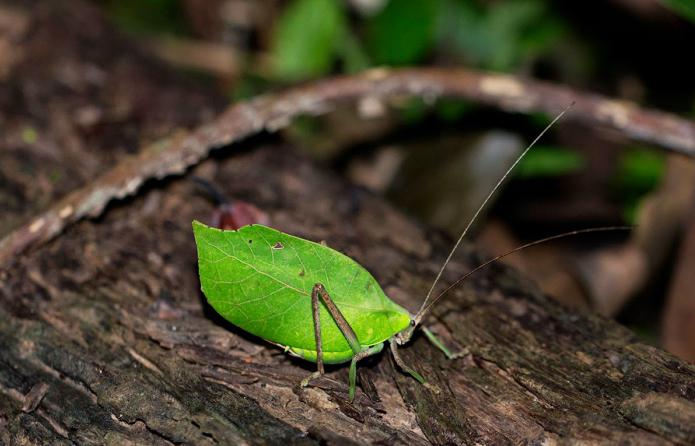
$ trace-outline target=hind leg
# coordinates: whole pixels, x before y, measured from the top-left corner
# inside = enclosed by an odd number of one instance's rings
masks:
[[[320,318],[320,305],[319,298],[322,301],[329,313],[338,326],[354,353],[350,368],[350,387],[349,389],[350,401],[354,399],[356,384],[356,365],[359,360],[365,357],[379,352],[383,348],[383,344],[367,348],[363,348],[360,344],[356,334],[330,296],[322,284],[318,283],[313,287],[311,295],[312,301],[312,315],[314,323],[314,332],[316,341],[317,361],[317,371],[313,373],[300,383],[303,387],[308,385],[311,380],[316,378],[324,373],[323,359],[323,348],[321,339]]]
[[[324,374],[323,354],[321,334],[320,313],[320,304],[319,300],[318,287],[314,286],[311,293],[312,307],[312,315],[314,327],[314,332],[316,344],[317,360],[317,371],[313,373],[300,382],[302,387],[307,387],[310,381]]]

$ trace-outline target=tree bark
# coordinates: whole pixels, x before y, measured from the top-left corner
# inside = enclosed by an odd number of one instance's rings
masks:
[[[362,363],[362,388],[353,405],[346,403],[346,368],[334,367],[310,388],[300,389],[297,384],[314,366],[290,359],[278,349],[225,323],[210,310],[199,291],[190,221],[207,218],[213,210],[187,177],[150,190],[129,203],[110,210],[102,220],[79,223],[53,242],[29,254],[4,274],[0,313],[2,410],[8,434],[48,443],[63,439],[83,443],[107,442],[240,443],[310,443],[314,441],[410,444],[480,443],[487,444],[572,440],[648,443],[691,443],[695,438],[695,369],[660,350],[641,343],[627,330],[606,319],[565,309],[502,265],[486,271],[442,301],[429,323],[451,347],[469,348],[471,355],[449,362],[421,336],[401,351],[406,361],[427,377],[438,393],[397,371],[387,354]],[[326,243],[352,256],[372,271],[393,299],[415,311],[449,243],[406,218],[379,199],[351,187],[286,148],[272,145],[207,163],[213,180],[231,197],[242,198],[267,211],[275,228]],[[452,266],[448,281],[477,262],[469,251]],[[35,410],[22,410],[36,385],[48,385]]]
[[[400,372],[386,353],[366,360],[360,364],[361,387],[353,404],[347,402],[347,367],[335,366],[307,389],[297,385],[315,366],[286,356],[279,349],[226,323],[211,310],[199,290],[191,220],[209,220],[214,207],[190,179],[200,175],[219,187],[228,197],[252,203],[268,214],[274,228],[313,240],[322,240],[358,260],[373,273],[391,298],[415,312],[450,245],[450,240],[399,213],[381,199],[352,186],[273,139],[264,136],[224,150],[187,175],[167,182],[152,182],[133,199],[110,207],[102,217],[69,226],[61,236],[19,257],[0,276],[0,444],[442,444],[493,444],[585,442],[643,444],[691,444],[695,442],[695,368],[656,348],[639,342],[631,332],[607,319],[563,307],[509,268],[499,265],[483,271],[439,303],[428,323],[452,349],[470,349],[468,355],[450,362],[421,335],[401,351],[404,360],[429,379],[428,388]],[[444,278],[449,282],[482,260],[466,245]],[[110,131],[89,135],[105,145],[114,137]],[[93,170],[108,164],[109,156],[96,155]],[[0,173],[11,180],[21,174],[0,166]],[[11,181],[0,183],[1,196],[9,196]],[[33,91],[26,84],[16,83],[18,92]],[[162,88],[187,90],[173,81]],[[192,121],[174,116],[172,126]],[[146,73],[161,73],[159,66]]]

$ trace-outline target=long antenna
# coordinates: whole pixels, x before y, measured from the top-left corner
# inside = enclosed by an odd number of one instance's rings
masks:
[[[431,305],[430,300],[433,292],[448,264],[464,238],[473,224],[489,201],[512,171],[526,154],[544,135],[574,104],[573,102],[556,116],[544,129],[525,149],[499,180],[477,210],[462,232],[439,271],[420,309],[414,318],[415,325],[419,324],[427,308]]]
[[[479,265],[458,279],[441,292],[430,302],[418,312],[418,315],[423,314],[441,298],[448,292],[463,282],[469,277],[475,273],[498,260],[527,248],[554,240],[570,236],[589,233],[610,231],[623,230],[629,230],[634,229],[634,226],[609,226],[576,230],[554,235],[530,242],[515,248],[505,253],[496,256]]]

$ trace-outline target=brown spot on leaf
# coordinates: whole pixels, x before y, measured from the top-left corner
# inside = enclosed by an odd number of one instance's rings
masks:
[[[299,275],[300,277],[304,277],[305,275],[305,271],[303,268],[301,271],[300,269]]]
[[[274,244],[272,248],[275,249],[284,249],[284,245],[280,242],[279,241]]]

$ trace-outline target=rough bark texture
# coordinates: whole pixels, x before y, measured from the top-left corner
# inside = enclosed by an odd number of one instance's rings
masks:
[[[0,275],[0,444],[326,444],[496,444],[586,441],[644,444],[695,443],[695,368],[662,351],[639,342],[632,333],[606,319],[566,309],[537,291],[535,286],[507,268],[498,265],[482,273],[440,303],[428,323],[450,346],[471,349],[469,356],[449,362],[421,336],[401,352],[405,360],[427,376],[437,393],[399,372],[387,354],[365,360],[361,368],[362,386],[353,405],[347,403],[347,368],[334,367],[311,387],[301,390],[297,384],[313,366],[287,357],[280,350],[225,323],[210,310],[199,290],[190,221],[208,219],[213,211],[208,199],[200,194],[188,175],[168,182],[151,183],[132,200],[111,206],[101,219],[72,224],[62,236],[20,257]],[[194,172],[219,186],[229,197],[249,201],[268,213],[274,227],[339,248],[371,270],[393,299],[415,311],[450,245],[448,240],[403,216],[383,201],[349,185],[275,141],[261,138],[222,150]],[[23,189],[28,177],[40,179],[49,172],[38,150],[63,141],[53,125],[62,113],[56,112],[37,124],[44,142],[0,152],[0,197],[11,197],[16,189],[29,193],[3,214],[17,219],[26,214],[25,203],[40,195],[40,189]],[[80,186],[74,160],[91,159],[84,181],[121,155],[118,151],[100,154],[89,147],[105,147],[139,116],[130,108],[114,122],[108,121],[89,133],[91,144],[72,146],[74,156],[56,164],[74,184],[59,184],[68,189]],[[25,60],[13,69],[1,98],[14,104],[30,104],[38,84],[21,81]],[[67,88],[62,99],[103,104],[103,89]],[[190,91],[190,86],[172,81],[165,86],[173,98],[153,108],[186,109],[187,101],[175,91]],[[466,247],[445,278],[450,281],[480,260]],[[27,107],[27,115],[16,115],[14,129],[39,118],[44,109]],[[25,42],[50,44],[56,36],[36,34],[38,28],[27,27]],[[65,21],[76,15],[74,10],[54,28],[82,35],[85,27]],[[169,126],[189,125],[206,119],[172,113]],[[103,53],[94,53],[76,66],[108,64]],[[143,68],[142,79],[159,79],[160,67]],[[154,131],[155,122],[136,120],[140,132]],[[56,65],[68,71],[75,59],[56,57]],[[97,17],[82,15],[93,27],[103,26]],[[94,40],[100,34],[92,28],[87,34]],[[31,170],[14,168],[20,161]]]
[[[154,188],[129,203],[110,210],[100,222],[80,222],[55,241],[25,257],[3,276],[0,325],[0,386],[6,435],[38,442],[72,441],[121,443],[125,440],[153,442],[236,443],[342,441],[408,443],[476,443],[493,444],[565,439],[691,443],[695,440],[695,370],[664,352],[638,342],[629,331],[599,317],[569,311],[534,290],[533,286],[501,266],[484,273],[442,302],[431,323],[449,344],[469,347],[472,355],[449,362],[421,337],[402,352],[406,361],[419,369],[439,390],[438,394],[396,371],[386,354],[365,362],[363,378],[373,383],[371,398],[360,391],[353,406],[346,402],[346,369],[338,367],[308,390],[296,387],[311,366],[287,358],[277,349],[224,323],[208,309],[198,289],[190,220],[206,218],[213,210],[185,177],[162,188]],[[213,181],[233,197],[252,201],[269,213],[275,227],[304,237],[322,240],[352,256],[372,271],[391,297],[414,310],[448,245],[373,197],[353,189],[282,147],[270,146],[209,163]],[[31,401],[33,386],[48,385],[40,402]],[[464,262],[457,262],[451,271],[465,271]]]

